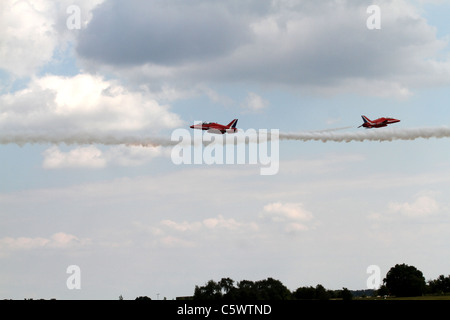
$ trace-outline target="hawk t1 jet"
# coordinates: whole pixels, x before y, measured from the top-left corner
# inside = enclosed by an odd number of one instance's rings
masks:
[[[189,127],[193,129],[206,130],[210,133],[220,134],[231,133],[235,133],[239,130],[236,127],[236,126],[238,119],[235,119],[232,121],[227,125],[223,125],[213,122],[205,122],[197,124],[191,126]]]
[[[362,115],[362,120],[363,118],[364,123],[357,128],[363,127],[368,128],[374,128],[385,127],[389,124],[400,122],[400,120],[392,118],[384,118],[386,117],[379,118],[375,120],[371,120],[366,117],[367,116]]]

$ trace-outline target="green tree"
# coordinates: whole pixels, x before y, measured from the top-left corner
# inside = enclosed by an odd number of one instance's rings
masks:
[[[141,301],[145,301],[150,300],[152,299],[147,296],[138,296],[140,297],[136,297],[135,300]]]
[[[222,293],[220,284],[212,280],[209,280],[206,284],[205,286],[195,286],[194,295],[193,299],[202,300],[220,300],[222,297]]]
[[[307,287],[300,287],[296,289],[293,293],[293,297],[296,299],[301,300],[308,300],[315,299],[315,288],[311,286]]]
[[[353,296],[350,290],[344,287],[340,293],[341,296],[343,300],[352,300]]]
[[[281,281],[271,278],[266,278],[268,279],[257,281],[255,284],[256,289],[257,299],[262,300],[289,300],[291,297],[291,293],[289,289],[281,283]]]
[[[311,286],[309,287],[300,287],[294,291],[292,295],[294,299],[305,300],[328,300],[333,297],[335,293],[334,292],[330,290],[326,290],[321,284],[317,284],[315,288]]]
[[[233,280],[229,278],[222,278],[219,282],[219,286],[220,286],[222,291],[224,294],[228,294],[229,292],[233,290],[234,286],[234,280]]]
[[[241,300],[256,300],[257,298],[257,294],[255,289],[255,285],[253,281],[245,280],[244,280],[237,282],[236,299]]]
[[[330,295],[324,287],[320,284],[318,284],[315,289],[315,299],[322,300],[328,300],[330,299]]]
[[[450,275],[446,277],[444,275],[440,275],[437,279],[428,281],[429,290],[431,293],[435,293],[439,294],[448,293],[450,292]]]
[[[383,282],[386,286],[390,294],[401,297],[408,296],[419,296],[423,294],[425,290],[426,286],[425,279],[422,272],[413,266],[409,266],[405,264],[397,264],[389,270],[386,276],[383,280]]]
[[[212,280],[208,281],[204,286],[195,286],[194,295],[193,299],[200,300],[285,300],[291,298],[291,293],[287,287],[286,287],[278,280],[271,278],[254,282],[247,280],[243,280],[237,283],[237,286],[234,286],[234,281],[229,278],[222,278],[218,283]]]
[[[376,291],[374,291],[374,296],[378,295],[384,297],[382,296],[386,296],[389,295],[389,291],[385,284],[381,285],[379,289]]]

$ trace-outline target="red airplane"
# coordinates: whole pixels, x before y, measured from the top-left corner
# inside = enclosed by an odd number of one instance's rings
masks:
[[[375,120],[371,120],[366,117],[367,116],[362,115],[362,120],[363,118],[364,123],[357,128],[363,127],[368,128],[375,128],[384,127],[388,125],[389,124],[400,122],[400,120],[392,118],[384,118],[386,117],[379,118]]]
[[[235,119],[232,121],[227,125],[222,125],[217,123],[211,122],[204,122],[200,124],[195,124],[191,126],[189,127],[193,129],[206,130],[210,133],[220,134],[231,133],[235,133],[239,130],[235,127],[239,119]]]

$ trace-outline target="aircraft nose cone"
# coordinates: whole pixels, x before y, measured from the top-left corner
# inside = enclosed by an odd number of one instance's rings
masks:
[[[191,125],[190,128],[194,128],[194,125]]]

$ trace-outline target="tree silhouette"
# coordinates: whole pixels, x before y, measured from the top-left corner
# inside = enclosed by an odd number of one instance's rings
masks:
[[[293,293],[293,295],[295,299],[304,300],[308,300],[315,299],[315,288],[311,286],[307,287],[300,287],[296,289]]]
[[[152,299],[147,296],[138,296],[140,297],[136,297],[135,300],[140,301],[148,301]]]
[[[315,298],[319,300],[329,300],[330,298],[330,296],[326,289],[320,284],[318,284],[315,289]]]
[[[352,300],[353,296],[350,290],[344,287],[341,292],[342,293],[340,293],[343,300]]]
[[[444,275],[440,275],[437,279],[428,281],[429,287],[429,289],[431,293],[435,293],[439,294],[448,293],[450,292],[450,275],[446,277]]]
[[[411,296],[418,296],[423,294],[425,290],[426,286],[425,279],[422,272],[413,266],[409,266],[405,264],[397,264],[389,270],[383,282],[386,286],[390,294],[400,297]]]
[[[236,287],[234,285],[234,281],[229,278],[223,278],[218,282],[210,280],[203,286],[196,286],[194,292],[193,298],[196,300],[285,300],[291,298],[291,293],[288,288],[283,285],[280,281],[272,278],[268,278],[264,280],[256,281],[243,280],[238,282]]]

